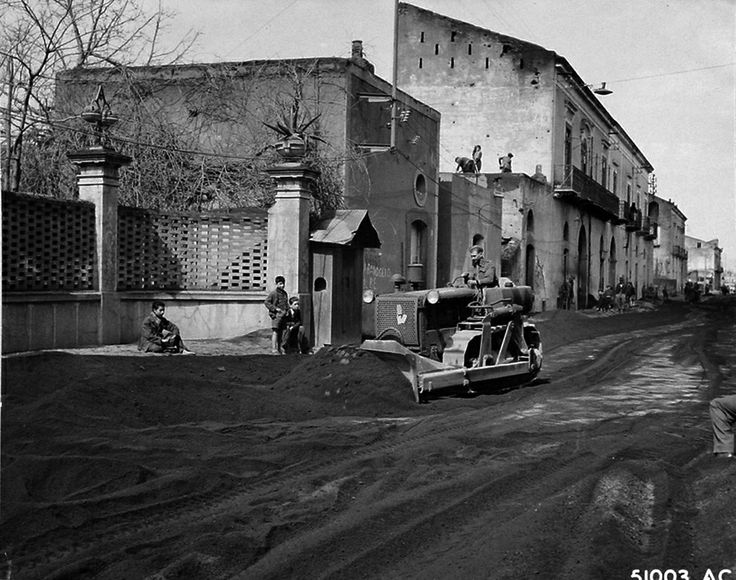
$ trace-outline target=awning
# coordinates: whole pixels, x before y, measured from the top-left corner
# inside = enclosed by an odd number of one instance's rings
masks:
[[[318,223],[309,236],[311,242],[359,247],[380,248],[381,244],[378,234],[370,221],[367,210],[349,210],[344,209],[335,211],[335,215]]]

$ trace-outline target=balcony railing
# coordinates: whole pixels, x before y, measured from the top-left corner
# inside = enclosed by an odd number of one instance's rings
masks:
[[[657,238],[658,234],[658,224],[656,220],[648,216],[643,218],[642,229],[645,239],[651,240]]]
[[[674,245],[672,251],[673,256],[677,258],[686,259],[688,255],[688,254],[687,250],[683,247],[678,245]]]
[[[559,199],[584,208],[591,212],[604,218],[616,221],[620,218],[618,197],[574,166],[564,165],[555,167],[554,186],[554,196]]]

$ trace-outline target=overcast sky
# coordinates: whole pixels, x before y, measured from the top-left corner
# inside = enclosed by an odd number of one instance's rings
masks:
[[[734,63],[736,50],[736,0],[415,0],[409,3],[488,29],[540,45],[565,57],[587,84],[604,82],[615,92],[600,101],[631,136],[656,170],[659,196],[674,201],[687,217],[687,234],[707,240],[719,238],[726,267],[736,270],[736,96]],[[374,64],[378,75],[390,82],[392,75],[393,0],[162,0],[166,8],[178,12],[169,34],[178,35],[192,28],[202,33],[191,60],[207,62],[350,55],[351,40],[362,39],[366,58]]]

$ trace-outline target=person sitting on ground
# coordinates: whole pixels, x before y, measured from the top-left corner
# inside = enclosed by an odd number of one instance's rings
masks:
[[[284,351],[286,353],[294,351],[303,354],[309,354],[310,350],[309,341],[306,335],[302,322],[299,298],[294,296],[289,299],[289,307],[285,313],[283,318],[284,322],[284,333],[282,342]]]
[[[157,300],[152,302],[152,310],[143,321],[141,331],[138,347],[138,351],[154,353],[171,353],[194,354],[186,348],[181,337],[179,329],[176,325],[164,317],[165,310],[165,306],[163,302]]]
[[[722,458],[733,458],[734,454],[734,437],[733,428],[736,423],[736,395],[731,395],[712,399],[710,403],[710,413],[713,436],[713,452],[714,456]]]
[[[456,157],[455,162],[457,163],[457,167],[456,172],[469,173],[476,173],[476,169],[474,161],[472,159],[465,157]]]
[[[283,354],[282,345],[282,335],[284,327],[284,315],[289,308],[288,301],[288,295],[284,289],[285,285],[285,278],[279,275],[275,277],[275,289],[269,293],[264,302],[265,307],[268,309],[270,317],[272,321],[272,331],[271,350],[272,354]]]

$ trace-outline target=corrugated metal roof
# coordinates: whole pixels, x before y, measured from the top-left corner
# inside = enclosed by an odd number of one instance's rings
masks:
[[[381,244],[378,234],[370,221],[367,210],[346,210],[336,210],[335,215],[320,222],[313,230],[310,235],[310,241],[314,242],[341,245],[347,245],[363,247],[379,248]]]

